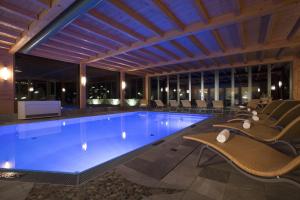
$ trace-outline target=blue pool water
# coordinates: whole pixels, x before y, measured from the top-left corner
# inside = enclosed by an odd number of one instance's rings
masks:
[[[71,173],[80,172],[105,162],[122,155],[163,138],[191,125],[208,118],[204,115],[171,113],[149,112],[131,112],[129,113],[124,113],[96,116],[85,117],[23,124],[0,126],[0,168],[23,170],[29,170],[55,172],[64,172]]]

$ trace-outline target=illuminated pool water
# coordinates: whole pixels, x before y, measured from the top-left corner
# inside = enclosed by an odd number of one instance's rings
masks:
[[[83,171],[100,164],[122,155],[163,138],[191,125],[207,118],[206,115],[187,114],[152,112],[132,112],[128,113],[124,113],[57,120],[14,125],[0,126],[0,168],[6,168],[20,170],[26,170],[60,172],[74,173]]]

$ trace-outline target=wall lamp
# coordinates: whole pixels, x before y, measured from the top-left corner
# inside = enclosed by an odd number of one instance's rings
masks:
[[[84,86],[86,86],[87,78],[84,76],[82,76],[81,79],[81,84]]]
[[[122,81],[121,86],[121,87],[123,91],[126,87],[126,82],[124,81]]]
[[[10,76],[10,72],[8,68],[7,67],[3,67],[0,71],[0,75],[1,79],[5,80],[6,82],[8,80]]]

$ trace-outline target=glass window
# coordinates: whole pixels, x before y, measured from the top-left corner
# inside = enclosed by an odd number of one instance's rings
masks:
[[[236,105],[243,104],[247,102],[248,102],[248,68],[246,67],[242,67],[240,68],[235,68],[234,71],[235,87],[234,91],[235,89],[235,103]]]
[[[267,81],[268,77],[267,72],[267,65],[262,65],[258,66],[255,66],[251,68],[252,70],[252,99],[258,99],[262,97],[267,97],[268,93],[267,86]]]
[[[17,53],[15,57],[15,97],[17,101],[24,100],[60,100],[63,107],[68,106],[78,106],[78,84],[79,66],[76,64],[70,63],[49,59],[33,56],[21,54]]]
[[[169,78],[169,99],[172,100],[177,100],[177,75],[170,75]]]
[[[207,104],[211,104],[211,103],[214,99],[214,83],[215,85],[214,79],[214,75],[215,77],[214,71],[207,71],[203,72],[204,74],[204,99],[209,103]]]
[[[179,89],[180,100],[188,100],[189,98],[189,75],[187,74],[180,74],[180,91]]]
[[[230,106],[231,104],[231,69],[222,69],[224,70],[219,70],[219,99],[223,101],[224,102],[224,106]]]
[[[101,69],[87,66],[86,70],[87,84],[86,88],[87,94],[87,104],[91,106],[115,105],[112,100],[113,99],[118,99],[119,97],[119,80],[120,76],[118,72],[115,72]]]
[[[125,77],[126,86],[125,93],[125,98],[128,99],[142,99],[143,97],[144,90],[143,87],[144,83],[143,82],[143,77],[138,76],[129,74],[126,74]]]
[[[201,72],[196,72],[191,74],[191,91],[192,89],[191,97],[192,101],[199,100],[201,99]]]
[[[156,77],[151,77],[150,82],[150,87],[151,89],[150,94],[151,92],[150,100],[156,100],[158,99],[157,92],[158,92],[157,90],[158,84],[157,86],[158,82],[158,78]]]
[[[166,104],[167,104],[167,77],[165,76],[160,76],[159,79],[159,99],[162,100],[163,103]]]
[[[289,95],[290,87],[289,89],[290,69],[290,65],[287,63],[279,63],[281,64],[276,64],[272,66],[271,71],[271,93],[272,99],[289,99]]]

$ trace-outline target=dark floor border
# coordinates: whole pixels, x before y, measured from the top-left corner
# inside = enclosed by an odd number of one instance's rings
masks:
[[[207,114],[208,118],[194,124],[190,126],[180,130],[166,137],[153,142],[142,147],[115,158],[111,160],[93,167],[80,173],[75,174],[69,173],[52,172],[30,171],[0,169],[0,174],[4,174],[1,177],[5,176],[5,174],[12,174],[11,178],[0,178],[0,180],[13,181],[29,182],[40,183],[59,184],[66,185],[79,185],[84,183],[100,175],[106,171],[115,167],[118,165],[123,163],[132,159],[138,155],[148,150],[165,142],[174,138],[179,137],[184,135],[186,130],[193,128],[201,124],[202,125],[208,122],[214,118],[214,115]],[[188,113],[191,114],[204,114],[202,113]],[[133,110],[129,110],[131,111],[126,112],[133,112]],[[182,112],[177,113],[181,115]],[[134,110],[137,111],[142,111],[140,110]],[[108,114],[113,114],[111,113],[105,113]],[[161,112],[160,110],[156,112]],[[171,112],[176,113],[178,112]]]

